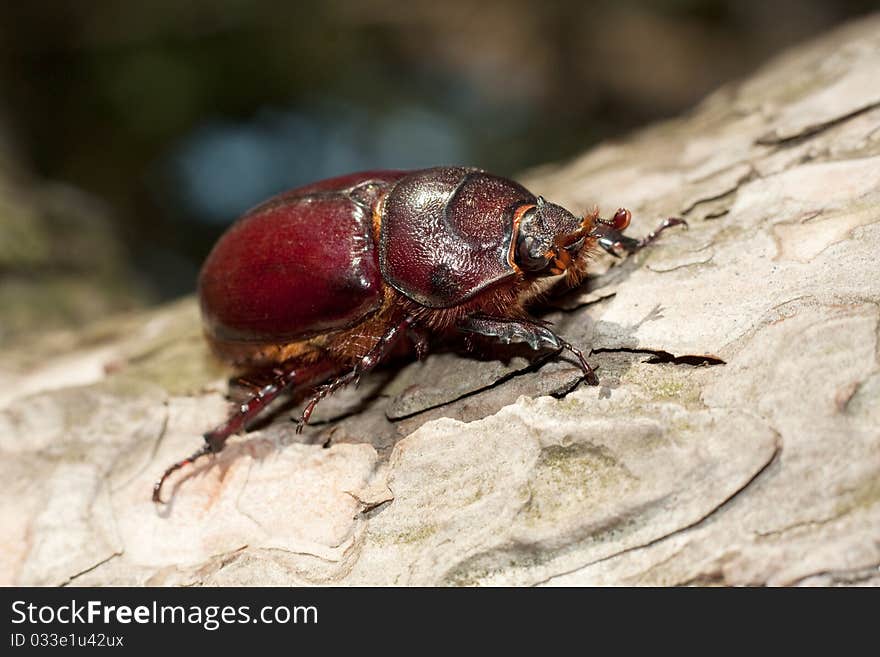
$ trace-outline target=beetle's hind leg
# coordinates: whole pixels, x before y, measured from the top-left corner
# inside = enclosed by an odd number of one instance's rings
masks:
[[[465,317],[458,325],[459,330],[472,333],[493,337],[503,344],[518,343],[525,343],[534,350],[547,349],[552,349],[558,352],[566,350],[572,353],[576,358],[583,372],[585,380],[591,385],[598,385],[599,381],[593,369],[586,360],[582,351],[565,340],[548,328],[539,324],[522,320],[515,320],[487,317],[479,315]]]
[[[169,466],[154,485],[152,498],[155,503],[162,503],[161,492],[164,483],[171,474],[205,455],[219,453],[223,449],[228,438],[243,429],[280,395],[296,386],[325,377],[338,369],[323,362],[303,366],[293,362],[288,362],[273,370],[273,378],[267,383],[256,388],[248,399],[240,404],[234,413],[221,424],[202,435],[205,441],[201,448],[188,457]]]
[[[298,423],[297,433],[301,433],[318,403],[323,399],[339,389],[353,382],[356,384],[362,375],[372,370],[390,354],[395,346],[407,333],[413,327],[413,319],[410,315],[390,326],[372,348],[358,360],[354,367],[346,373],[331,380],[317,388],[304,409]]]

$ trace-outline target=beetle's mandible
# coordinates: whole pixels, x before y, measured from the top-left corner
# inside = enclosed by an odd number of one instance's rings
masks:
[[[685,222],[671,217],[641,241],[622,235],[632,215],[622,208],[609,220],[593,212],[582,218],[533,194],[516,182],[472,168],[440,167],[415,171],[371,171],[334,178],[286,192],[252,209],[230,228],[213,248],[200,273],[198,290],[206,337],[216,355],[240,369],[272,371],[271,379],[221,425],[204,434],[205,443],[195,454],[169,467],[155,485],[152,498],[159,503],[162,485],[170,474],[203,455],[221,451],[228,437],[240,431],[283,391],[317,384],[300,418],[300,431],[321,399],[382,363],[404,336],[453,330],[486,336],[504,343],[521,342],[536,350],[570,351],[575,357],[587,382],[595,386],[599,381],[580,350],[528,315],[527,306],[556,276],[575,286],[584,277],[590,253],[598,246],[616,256],[621,251],[634,252],[654,240],[663,229]]]

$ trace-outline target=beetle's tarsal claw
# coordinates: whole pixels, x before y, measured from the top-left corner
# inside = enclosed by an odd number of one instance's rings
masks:
[[[668,228],[676,226],[683,226],[687,230],[689,226],[686,220],[676,217],[670,217],[665,219],[651,235],[657,235]]]
[[[634,250],[638,250],[647,246],[657,239],[663,231],[668,228],[681,225],[687,229],[688,225],[685,220],[677,217],[669,217],[662,222],[657,228],[646,236],[641,240],[636,242],[636,246]]]
[[[567,342],[560,340],[560,347],[559,351],[566,350],[574,354],[583,373],[585,379],[589,385],[595,386],[599,385],[599,380],[594,369],[590,366],[581,350]]]
[[[171,474],[187,465],[191,464],[202,456],[213,452],[211,445],[206,442],[202,447],[187,458],[177,462],[170,466],[163,474],[158,481],[154,484],[152,497],[152,501],[157,504],[165,504],[161,497],[161,491],[164,483]]]
[[[629,212],[620,209],[612,220],[598,220],[590,235],[595,238],[598,245],[609,254],[617,258],[621,257],[621,252],[632,254],[637,252],[655,241],[664,230],[668,228],[681,225],[687,228],[687,222],[683,219],[676,217],[670,217],[666,219],[653,231],[640,240],[633,239],[622,234],[621,229],[629,225]]]

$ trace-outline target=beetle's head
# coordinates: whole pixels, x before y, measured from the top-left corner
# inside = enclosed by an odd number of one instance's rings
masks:
[[[561,206],[548,202],[539,196],[536,203],[520,206],[515,213],[516,237],[511,256],[514,264],[522,271],[539,276],[548,276],[561,274],[570,270],[578,261],[586,241],[595,225],[597,214],[591,213],[580,219]]]

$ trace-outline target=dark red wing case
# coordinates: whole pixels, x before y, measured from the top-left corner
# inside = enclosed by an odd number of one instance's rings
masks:
[[[388,184],[402,175],[396,172],[369,172],[347,176],[288,192],[256,207],[236,223],[217,243],[203,266],[199,280],[199,293],[206,331],[217,340],[245,342],[278,342],[306,337],[355,324],[380,304],[382,283],[372,231],[371,205]]]

